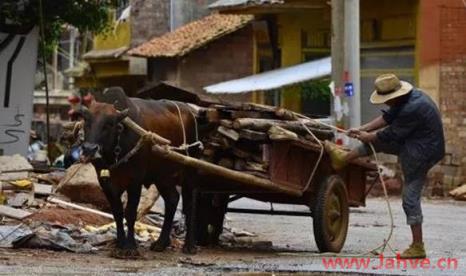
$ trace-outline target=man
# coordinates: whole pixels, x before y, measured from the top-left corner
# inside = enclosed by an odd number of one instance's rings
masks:
[[[400,81],[394,74],[385,74],[378,77],[375,82],[375,89],[370,98],[371,104],[387,104],[390,108],[381,115],[370,122],[356,129],[349,129],[348,136],[359,139],[363,144],[347,154],[331,154],[334,167],[341,167],[349,161],[355,158],[372,154],[369,142],[373,145],[376,151],[398,155],[404,176],[404,183],[402,191],[402,205],[407,218],[407,223],[411,228],[413,242],[401,255],[401,258],[426,258],[426,253],[424,247],[422,232],[423,215],[421,209],[421,195],[428,171],[436,163],[443,158],[445,151],[443,128],[439,111],[436,105],[428,96],[405,81]]]

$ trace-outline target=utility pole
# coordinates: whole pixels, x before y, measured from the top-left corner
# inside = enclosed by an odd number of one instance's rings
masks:
[[[353,127],[357,127],[361,125],[361,110],[360,103],[361,99],[360,86],[360,31],[359,27],[360,23],[359,0],[331,0],[332,12],[332,42],[331,46],[332,56],[332,78],[334,85],[335,96],[332,103],[332,112],[336,122],[336,126],[346,129]],[[337,143],[342,144],[347,144],[351,141],[344,134],[337,134]]]
[[[348,105],[348,118],[345,126],[349,128],[358,127],[361,125],[361,102],[360,79],[360,4],[360,0],[345,0],[344,24],[345,32],[345,48],[346,46],[345,55],[345,65],[346,101]]]
[[[345,53],[346,48],[345,45],[345,30],[344,26],[345,8],[345,0],[331,0],[331,46],[332,68],[332,79],[334,83],[334,88],[335,96],[332,101],[332,113],[335,119],[336,127],[345,128],[345,118],[343,110],[344,88],[344,75]],[[343,143],[342,136],[337,135],[337,143]]]

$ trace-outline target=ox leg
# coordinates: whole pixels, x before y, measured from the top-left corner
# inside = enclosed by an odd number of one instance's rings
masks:
[[[183,207],[185,214],[187,230],[184,247],[183,248],[183,252],[187,254],[196,254],[196,216],[198,201],[199,192],[197,189],[193,189],[190,185],[185,185],[182,190],[183,196]]]
[[[117,234],[116,247],[121,249],[124,248],[126,238],[124,229],[123,220],[123,216],[124,214],[123,209],[123,205],[121,201],[121,196],[123,191],[120,190],[112,186],[110,178],[100,178],[99,181],[105,195],[110,204],[116,225],[117,230]]]
[[[137,207],[138,209],[141,194],[141,190],[142,186],[140,185],[134,185],[129,189],[127,190],[128,194],[128,200],[125,212],[125,217],[127,225],[127,238],[125,248],[130,249],[135,249],[137,246],[136,241],[134,235],[134,226],[136,221],[137,215]]]
[[[118,257],[127,258],[136,258],[142,256],[137,249],[137,245],[134,234],[134,226],[136,221],[137,215],[137,210],[139,203],[141,194],[141,190],[142,186],[140,185],[131,185],[127,191],[128,195],[128,199],[125,211],[125,216],[127,227],[127,235],[123,251],[122,249]]]
[[[165,211],[163,224],[161,233],[157,241],[151,244],[150,249],[154,251],[160,252],[166,249],[170,244],[170,235],[176,210],[179,200],[179,194],[177,190],[175,185],[170,181],[166,181],[168,182],[163,182],[163,185],[158,185],[159,192],[162,197],[164,201]]]

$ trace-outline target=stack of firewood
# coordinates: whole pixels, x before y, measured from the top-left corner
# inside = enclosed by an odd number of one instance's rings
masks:
[[[331,140],[334,136],[333,131],[310,119],[298,120],[297,115],[286,109],[269,106],[246,103],[241,104],[213,105],[202,112],[200,116],[211,125],[211,130],[208,134],[203,136],[204,149],[202,155],[202,160],[231,169],[248,173],[265,178],[269,178],[268,174],[269,156],[269,145],[274,141],[288,141],[292,140],[310,143],[317,143],[309,131],[311,131],[319,140]]]

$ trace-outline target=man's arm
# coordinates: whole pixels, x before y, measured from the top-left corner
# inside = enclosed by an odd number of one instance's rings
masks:
[[[361,132],[370,132],[384,127],[388,125],[387,121],[386,121],[382,115],[377,117],[368,123],[358,128],[353,128],[349,130],[348,131],[348,136],[352,137],[353,138],[358,138]]]
[[[363,125],[364,126],[359,127],[359,130],[368,132],[372,131],[377,130],[384,127],[388,125],[388,124],[385,120],[382,115],[380,115],[368,123]]]

